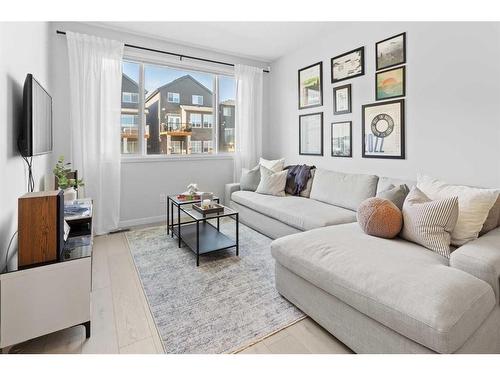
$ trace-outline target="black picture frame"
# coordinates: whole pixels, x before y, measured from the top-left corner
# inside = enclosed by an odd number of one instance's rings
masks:
[[[333,87],[333,99],[334,115],[340,115],[345,114],[352,113],[352,101],[351,103],[352,96],[351,92],[352,88],[351,84],[347,84],[345,85]],[[348,101],[348,109],[343,111],[338,111],[337,108],[337,97],[336,93],[338,90],[342,90],[343,89],[347,89],[348,91],[347,99]]]
[[[406,65],[401,65],[403,66],[399,66],[384,70],[378,71],[376,72],[375,77],[375,99],[378,101],[398,98],[405,97],[406,95]],[[402,93],[401,95],[397,95],[385,97],[379,97],[378,82],[378,77],[381,73],[382,74],[392,71],[399,70],[401,69],[402,71]]]
[[[375,62],[376,70],[385,70],[385,69],[404,64],[406,63],[406,32],[403,32],[380,41],[376,43],[375,48]],[[384,66],[379,66],[378,50],[380,44],[385,43],[395,38],[401,37],[402,36],[403,38],[403,57],[402,61],[391,64]]]
[[[310,113],[301,115],[299,115],[299,155],[319,156],[323,156],[324,152],[324,127],[323,125],[324,121],[323,112],[318,112],[314,113]],[[320,153],[313,153],[303,152],[302,149],[302,119],[306,117],[313,116],[317,116],[319,115],[320,117],[320,138],[321,136],[320,143],[321,149]]]
[[[298,110],[319,107],[323,105],[323,76],[322,61],[316,63],[300,69],[298,71]],[[320,90],[320,100],[319,104],[301,106],[301,72],[307,69],[308,69],[312,68],[316,66],[319,65]]]
[[[361,76],[365,74],[365,67],[364,50],[364,46],[357,48],[337,56],[331,58],[331,83],[335,83],[350,79]],[[334,71],[333,69],[334,65],[334,61],[352,53],[358,52],[359,51],[360,52],[361,62],[361,72],[353,75],[342,78],[339,79],[334,77]]]
[[[398,99],[394,100],[379,102],[368,104],[362,106],[362,137],[361,141],[362,145],[362,157],[365,158],[390,159],[405,159],[405,99]],[[371,107],[390,105],[391,104],[400,104],[400,127],[401,125],[400,134],[400,155],[389,155],[385,156],[381,154],[382,155],[366,155],[365,124],[366,119],[365,116],[365,109]]]
[[[331,150],[331,156],[334,157],[348,158],[352,158],[352,121],[341,121],[339,122],[335,122],[331,123],[331,144],[330,142]],[[334,139],[334,127],[339,125],[341,124],[349,124],[349,154],[346,155],[334,154],[334,145],[333,147]]]

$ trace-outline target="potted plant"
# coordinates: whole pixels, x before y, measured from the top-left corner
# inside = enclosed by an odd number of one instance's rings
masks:
[[[65,201],[72,201],[76,199],[77,195],[77,191],[79,187],[84,186],[84,183],[82,179],[74,179],[68,178],[68,174],[72,171],[70,162],[65,162],[64,156],[60,156],[54,168],[53,172],[57,179],[58,184],[58,188],[64,190],[64,197]]]

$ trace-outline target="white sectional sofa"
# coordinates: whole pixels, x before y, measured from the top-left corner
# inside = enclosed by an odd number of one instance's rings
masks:
[[[356,222],[356,208],[362,201],[393,184],[406,183],[410,188],[415,182],[365,175],[353,175],[318,169],[313,180],[310,198],[266,196],[249,191],[240,191],[237,183],[226,186],[226,203],[238,210],[243,223],[276,240],[271,244],[271,252],[276,261],[276,287],[281,294],[357,353],[500,353],[500,227],[454,250],[449,260],[419,245],[400,239],[382,239],[365,234]]]

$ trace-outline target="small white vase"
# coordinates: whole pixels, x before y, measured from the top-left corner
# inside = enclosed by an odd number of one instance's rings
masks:
[[[64,194],[64,201],[67,202],[73,202],[77,197],[77,193],[74,187],[70,187],[63,190]]]

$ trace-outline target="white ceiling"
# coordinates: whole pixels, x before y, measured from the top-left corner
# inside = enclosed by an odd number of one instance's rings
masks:
[[[270,62],[299,47],[303,44],[325,31],[327,27],[333,24],[330,22],[97,22],[101,26],[106,27],[183,44],[212,50],[266,62]]]

